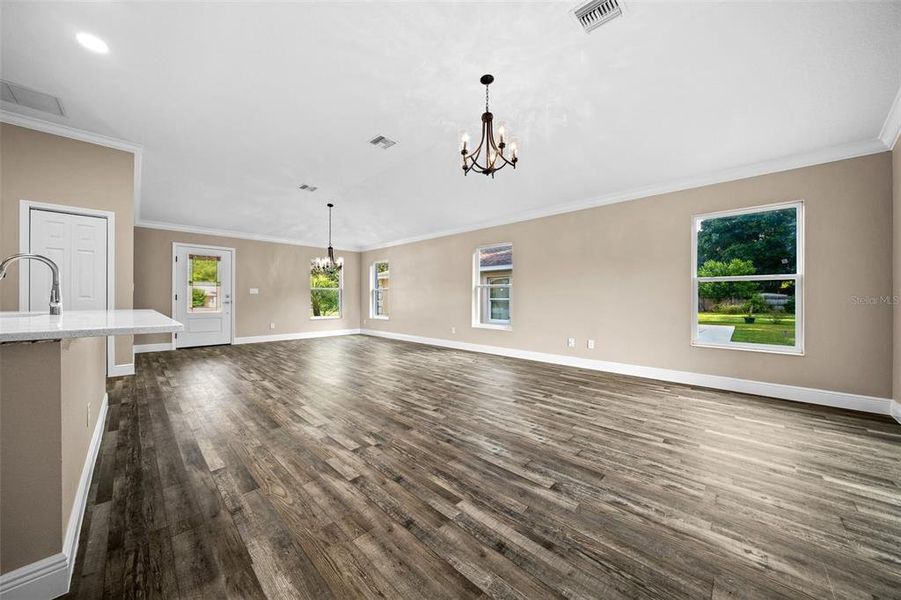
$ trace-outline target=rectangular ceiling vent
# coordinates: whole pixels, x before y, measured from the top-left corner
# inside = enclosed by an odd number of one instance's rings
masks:
[[[312,186],[307,184],[303,184],[299,186],[299,189],[302,190],[310,192],[314,192],[319,188],[316,186]]]
[[[590,32],[604,24],[622,15],[622,9],[619,0],[592,0],[579,6],[572,11],[574,15],[586,33]]]
[[[397,143],[397,142],[385,136],[381,135],[370,140],[370,144],[377,146],[383,149],[387,149],[391,147]]]
[[[66,116],[62,105],[60,101],[57,97],[30,89],[14,83],[4,80],[0,80],[0,98],[4,103],[8,103],[26,107],[35,110],[63,117]]]

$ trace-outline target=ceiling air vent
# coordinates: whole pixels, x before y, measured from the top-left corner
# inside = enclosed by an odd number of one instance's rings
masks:
[[[391,147],[397,143],[397,142],[385,136],[381,135],[370,140],[370,144],[377,146],[383,149],[387,149]]]
[[[51,95],[36,91],[5,80],[0,80],[0,98],[3,102],[26,107],[35,110],[60,116],[65,117],[65,113],[59,99]]]
[[[307,184],[303,184],[299,186],[299,189],[302,190],[310,192],[314,192],[319,188],[316,186],[312,186]]]
[[[618,0],[592,0],[579,6],[572,11],[574,15],[586,33],[590,32],[604,24],[622,15],[622,9]]]

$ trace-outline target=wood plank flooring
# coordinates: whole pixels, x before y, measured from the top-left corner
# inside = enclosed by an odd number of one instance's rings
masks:
[[[82,531],[70,598],[425,598],[432,600],[467,598],[817,598],[901,598],[901,425],[882,417],[360,336],[210,348],[137,355],[137,376],[112,380],[107,422]]]

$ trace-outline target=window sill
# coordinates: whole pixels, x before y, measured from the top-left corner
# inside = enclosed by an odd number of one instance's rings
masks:
[[[729,350],[733,350],[771,354],[775,354],[791,356],[805,356],[804,348],[774,346],[761,344],[757,345],[729,344],[718,344],[701,342],[692,340],[691,346],[701,348],[705,348]]]
[[[311,315],[310,320],[339,320],[343,317],[339,316],[312,316]]]
[[[491,324],[476,323],[472,324],[473,329],[474,328],[489,329],[493,330],[512,331],[512,325],[506,324]]]
[[[373,320],[389,320],[389,316],[371,316],[370,318]]]

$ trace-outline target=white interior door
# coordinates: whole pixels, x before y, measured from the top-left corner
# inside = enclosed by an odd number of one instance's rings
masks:
[[[176,335],[176,348],[224,344],[230,344],[232,340],[232,251],[224,249],[176,244],[175,249],[175,319],[184,325],[184,331]]]
[[[31,208],[29,215],[29,251],[47,256],[59,266],[63,310],[103,310],[107,309],[107,222],[105,218],[79,215]],[[27,261],[29,311],[47,310],[51,285],[51,271],[46,265],[32,261]]]

